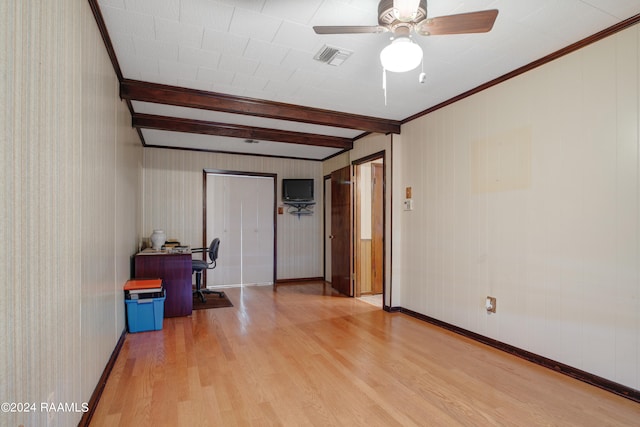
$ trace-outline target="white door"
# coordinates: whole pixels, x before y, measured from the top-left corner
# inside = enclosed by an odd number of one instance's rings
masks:
[[[217,237],[221,240],[216,268],[207,272],[207,286],[255,284],[272,284],[274,274],[274,178],[270,177],[219,174],[207,174],[206,210],[207,214],[206,225],[207,232],[206,241],[208,242]]]

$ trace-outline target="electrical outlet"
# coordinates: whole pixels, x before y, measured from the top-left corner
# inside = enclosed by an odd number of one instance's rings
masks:
[[[496,313],[496,309],[497,301],[495,297],[487,296],[486,299],[485,305],[487,312]]]

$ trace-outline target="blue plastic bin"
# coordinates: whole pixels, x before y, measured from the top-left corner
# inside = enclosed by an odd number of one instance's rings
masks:
[[[133,333],[156,330],[161,330],[163,326],[164,308],[164,304],[166,296],[161,297],[142,299],[126,299],[127,315],[129,332]]]

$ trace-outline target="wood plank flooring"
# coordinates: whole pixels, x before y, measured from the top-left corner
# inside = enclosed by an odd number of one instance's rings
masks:
[[[163,330],[128,335],[91,422],[91,426],[492,426],[640,426],[640,404],[607,392],[399,313],[388,313],[372,305],[332,293],[330,286],[319,283],[282,286],[275,293],[270,286],[226,289],[234,307],[195,311],[188,317],[165,319]]]

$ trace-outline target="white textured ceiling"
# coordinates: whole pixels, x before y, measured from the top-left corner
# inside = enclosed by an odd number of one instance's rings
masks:
[[[428,0],[428,17],[498,8],[499,14],[491,32],[480,34],[413,37],[423,48],[426,83],[418,83],[419,69],[401,74],[389,73],[387,77],[387,104],[382,89],[382,71],[378,53],[389,41],[389,34],[317,35],[311,27],[315,25],[377,25],[377,0],[242,0],[232,1],[189,0],[97,0],[123,77],[129,79],[387,119],[402,120],[563,48],[640,13],[640,0]],[[317,159],[322,159],[341,151],[335,148],[262,141],[257,144],[246,144],[236,138],[142,129],[146,145],[177,147]],[[360,135],[362,131],[144,102],[132,102],[134,112],[350,138]],[[341,66],[332,66],[315,61],[313,57],[325,44],[354,52]]]

